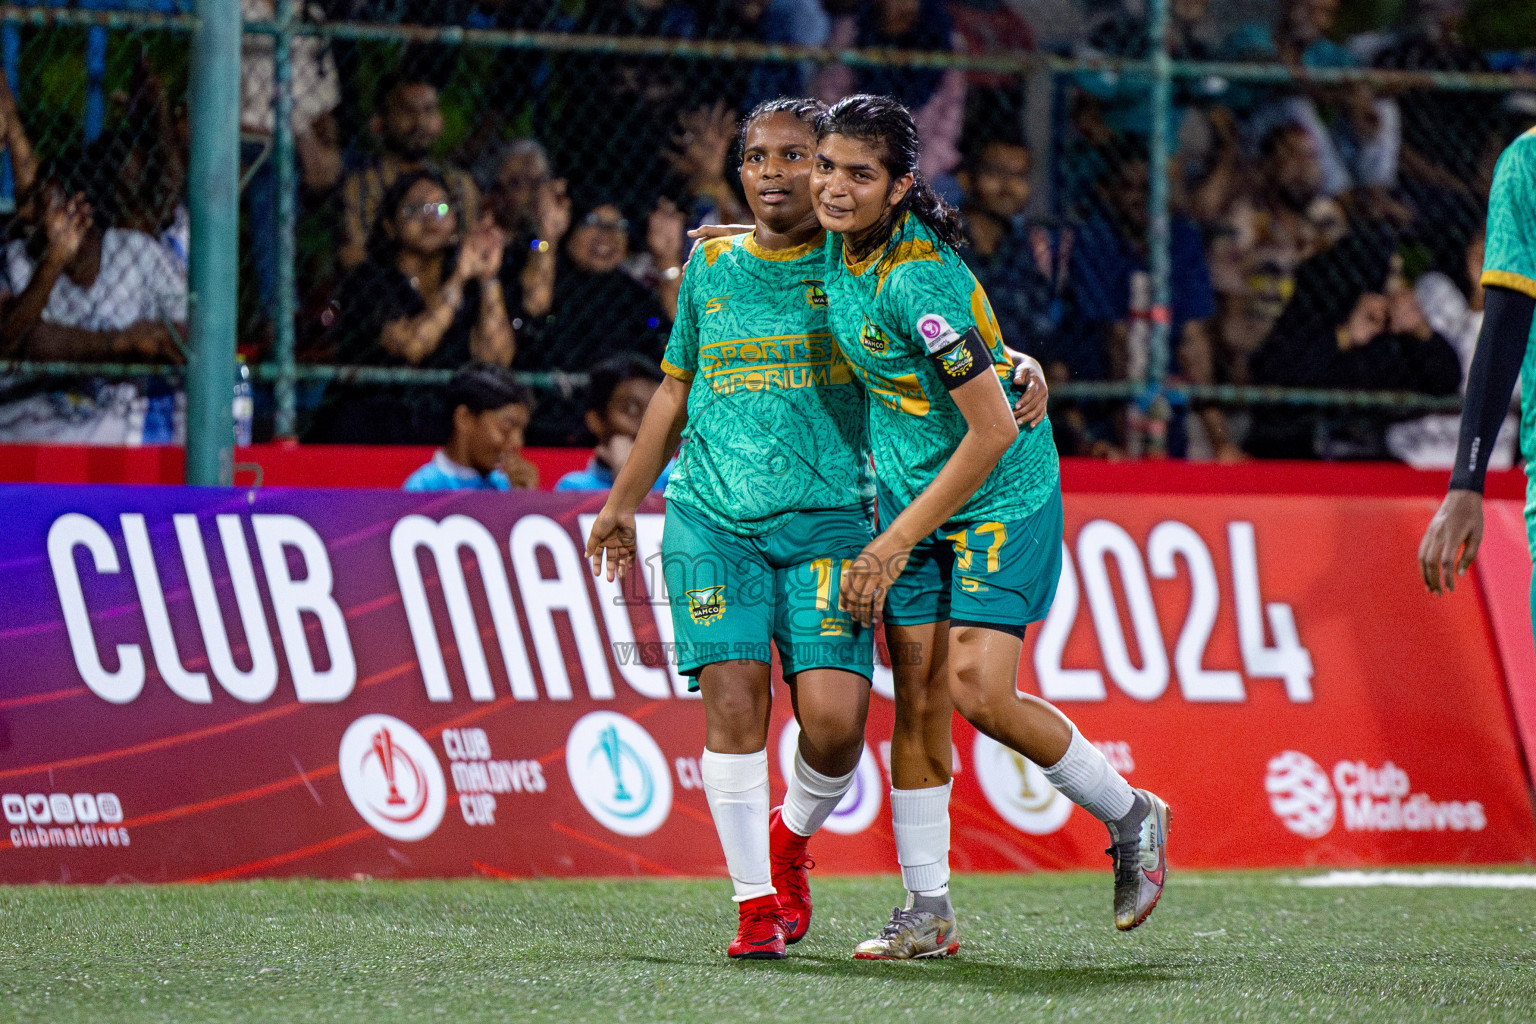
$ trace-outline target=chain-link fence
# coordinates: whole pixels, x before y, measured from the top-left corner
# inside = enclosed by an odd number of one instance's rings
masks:
[[[1476,337],[1481,226],[1492,166],[1501,148],[1536,120],[1518,55],[1469,49],[1443,22],[1331,41],[1328,5],[1289,2],[1249,23],[1220,22],[1198,2],[1150,6],[1169,21],[1161,53],[1145,17],[1098,17],[1054,52],[1033,49],[1036,30],[1004,3],[780,0],[463,2],[243,0],[240,342],[256,382],[255,439],[436,443],[446,428],[440,384],[471,358],[510,363],[537,391],[529,443],[582,443],[585,374],[611,356],[660,357],[673,314],[687,227],[750,219],[735,178],[732,138],[739,113],[770,96],[888,92],[915,111],[924,139],[923,174],[965,214],[972,240],[964,255],[988,290],[1006,340],[1047,366],[1058,444],[1065,453],[1386,458],[1449,464],[1459,385]],[[15,102],[0,97],[5,133],[0,206],[8,208],[0,440],[173,441],[186,291],[187,12],[170,2],[99,2],[74,8],[0,7],[0,53]]]

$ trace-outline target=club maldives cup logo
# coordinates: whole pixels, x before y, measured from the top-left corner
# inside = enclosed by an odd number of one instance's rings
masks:
[[[353,722],[343,735],[338,755],[341,779],[353,806],[371,827],[388,837],[406,842],[427,838],[441,822],[446,806],[446,783],[441,767],[427,740],[400,719],[380,714],[369,714]]]
[[[566,765],[571,784],[583,806],[601,825],[618,834],[635,837],[655,832],[668,818],[672,801],[670,766],[658,745],[646,730],[625,715],[607,711],[595,711],[580,718],[567,736]]]

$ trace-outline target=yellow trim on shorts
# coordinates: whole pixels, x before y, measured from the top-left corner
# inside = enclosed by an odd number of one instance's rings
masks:
[[[1494,286],[1507,288],[1518,292],[1536,299],[1536,280],[1514,272],[1499,270],[1485,270],[1481,277],[1481,285],[1486,286]]]

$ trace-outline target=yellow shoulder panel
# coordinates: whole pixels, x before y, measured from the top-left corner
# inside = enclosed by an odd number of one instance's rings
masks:
[[[877,296],[891,273],[899,266],[906,263],[933,261],[942,263],[942,256],[933,243],[925,239],[912,239],[899,243],[889,259],[880,261],[878,271]]]
[[[724,252],[731,248],[733,239],[729,236],[710,239],[704,242],[702,247],[707,266],[712,266]]]

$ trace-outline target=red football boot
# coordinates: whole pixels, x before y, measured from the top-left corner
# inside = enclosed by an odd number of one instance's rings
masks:
[[[770,851],[773,883],[778,895],[781,916],[785,925],[785,940],[789,945],[800,941],[807,933],[811,919],[812,905],[808,874],[814,863],[807,853],[808,837],[798,835],[783,823],[781,807],[773,809],[770,819]]]
[[[784,959],[786,955],[785,926],[776,895],[769,895],[744,901],[739,904],[739,927],[737,936],[728,949],[728,956],[737,959]]]

